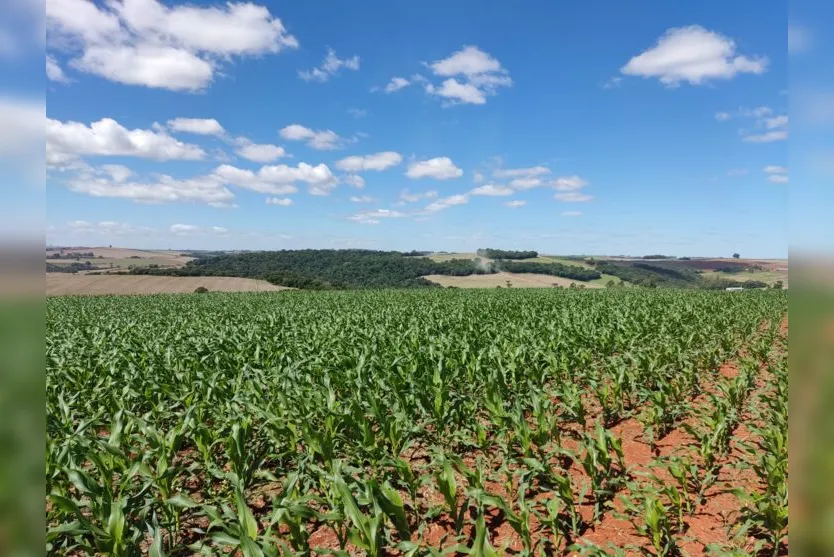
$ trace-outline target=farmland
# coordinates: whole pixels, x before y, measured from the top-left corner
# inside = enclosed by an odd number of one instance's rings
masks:
[[[310,555],[568,555],[787,554],[787,293],[780,291],[724,292],[628,288],[595,290],[544,289],[458,290],[436,289],[48,298],[46,303],[47,495],[47,553],[63,555]]]
[[[190,293],[201,286],[213,292],[241,292],[276,291],[286,289],[260,280],[230,277],[183,277],[118,275],[114,274],[96,275],[84,274],[46,273],[46,296],[77,295],[109,295],[180,293]]]

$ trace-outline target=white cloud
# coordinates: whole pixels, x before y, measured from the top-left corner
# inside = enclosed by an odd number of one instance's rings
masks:
[[[160,161],[175,160],[202,160],[206,153],[198,146],[181,142],[162,131],[155,131],[143,129],[128,130],[113,119],[105,118],[89,125],[77,122],[63,122],[52,119],[46,119],[46,145],[47,161],[53,165],[63,164],[80,156],[90,155],[97,156],[128,156],[152,159]]]
[[[245,138],[237,138],[238,147],[235,152],[240,156],[251,161],[261,163],[268,163],[286,155],[285,151],[282,147],[271,144],[255,144]]]
[[[420,193],[411,193],[408,188],[401,190],[399,198],[400,200],[399,204],[403,204],[416,202],[422,199],[432,199],[437,197],[438,191],[432,190]]]
[[[503,68],[498,60],[474,46],[464,46],[461,50],[454,53],[447,58],[428,64],[434,75],[447,78],[438,86],[429,83],[425,83],[425,89],[428,94],[442,97],[446,99],[448,105],[462,103],[471,104],[485,104],[488,96],[497,94],[498,88],[512,85],[512,81],[507,70]]]
[[[305,71],[299,71],[298,74],[302,80],[307,81],[326,82],[342,68],[355,71],[359,69],[360,65],[360,59],[357,55],[347,59],[340,59],[337,57],[334,49],[329,48],[326,56],[321,66]]]
[[[477,184],[482,183],[485,179],[484,175],[480,172],[476,171],[473,174],[473,182]]]
[[[110,176],[111,179],[119,183],[124,182],[134,174],[133,171],[125,166],[116,164],[105,164],[100,167],[103,172]]]
[[[74,220],[67,223],[70,232],[74,234],[88,234],[110,236],[114,236],[130,234],[141,232],[145,233],[154,231],[147,227],[137,227],[125,222],[107,221],[101,221],[97,223],[92,223],[82,220]]]
[[[443,198],[442,198],[432,203],[425,207],[424,212],[431,213],[446,209],[453,206],[469,203],[469,195],[465,194],[458,194]]]
[[[789,182],[788,169],[787,167],[774,165],[769,165],[763,168],[764,172],[768,174],[768,180],[773,183],[784,184]]]
[[[342,177],[341,181],[348,185],[358,189],[361,189],[365,187],[365,179],[361,176],[352,174]]]
[[[788,126],[788,115],[782,115],[764,119],[764,124],[767,129],[776,129],[786,127]]]
[[[194,225],[182,224],[174,224],[170,226],[170,232],[179,235],[187,235],[196,232],[200,228]]]
[[[225,164],[216,168],[214,174],[220,178],[226,183],[261,193],[277,195],[283,195],[296,192],[295,182],[307,182],[309,192],[318,195],[335,187],[336,181],[329,168],[324,163],[315,166],[302,162],[295,167],[284,165],[263,166],[257,173]]]
[[[519,208],[526,205],[527,203],[526,201],[522,200],[513,200],[506,202],[504,205],[512,209]]]
[[[128,85],[135,85],[179,91],[195,91],[203,89],[212,81],[215,70],[213,64],[185,50],[163,46],[142,44],[135,46],[112,45],[87,47],[82,56],[71,61],[71,65],[77,70],[96,75],[112,81]]]
[[[567,202],[587,202],[592,200],[594,198],[592,196],[578,192],[573,191],[569,192],[558,193],[554,195],[554,198],[560,201]]]
[[[664,84],[671,87],[677,86],[682,82],[699,85],[714,79],[730,79],[740,73],[762,74],[767,70],[768,60],[764,57],[749,57],[736,54],[736,43],[731,39],[697,25],[685,27],[672,28],[659,38],[655,46],[632,58],[620,71],[625,75],[657,78]]]
[[[499,61],[474,46],[466,46],[461,50],[447,58],[428,65],[436,75],[443,76],[465,75],[467,76],[488,75],[495,72],[501,72],[502,68]]]
[[[510,181],[510,186],[515,189],[521,190],[525,190],[530,189],[541,186],[543,182],[540,178],[532,177],[528,177],[524,178],[516,178]]]
[[[216,119],[182,118],[175,118],[167,122],[168,126],[172,131],[202,135],[215,135],[219,136],[224,134],[225,130]]]
[[[376,199],[370,196],[352,196],[349,198],[351,202],[356,203],[372,203],[376,201]]]
[[[743,137],[743,141],[753,143],[766,143],[785,140],[788,138],[788,130],[777,130],[758,134],[746,135]]]
[[[402,161],[402,157],[399,153],[391,151],[387,151],[363,156],[349,156],[337,162],[336,167],[348,172],[357,172],[374,170],[375,171],[382,171],[397,165]]]
[[[352,108],[347,109],[347,113],[357,119],[365,118],[368,114],[368,111],[366,109]]]
[[[289,198],[268,197],[266,200],[266,204],[272,205],[285,206],[289,206],[293,204],[293,200]]]
[[[229,3],[222,6],[203,6],[185,4],[169,7],[155,0],[120,0],[99,4],[86,0],[48,0],[46,4],[47,35],[49,44],[70,52],[75,55],[70,64],[77,69],[121,83],[174,90],[200,90],[210,84],[218,70],[234,56],[257,56],[297,47],[298,41],[287,32],[280,19],[272,16],[267,8],[250,3]]]
[[[491,184],[487,184],[475,188],[470,191],[470,195],[489,196],[504,196],[511,195],[516,192],[508,187],[501,185]]]
[[[755,120],[755,126],[760,130],[771,130],[757,133],[742,129],[740,132],[743,141],[753,143],[764,143],[784,140],[788,138],[788,125],[789,119],[787,115],[774,115],[774,110],[767,106],[760,106],[753,108],[745,108],[743,107],[732,113],[724,112],[719,114],[726,115],[726,117],[718,118],[721,122],[733,118],[743,118]]]
[[[212,226],[212,231],[217,234],[226,234],[228,233],[228,229],[223,227],[217,226]]]
[[[439,180],[451,179],[460,177],[464,172],[454,164],[450,158],[446,157],[436,157],[429,160],[414,162],[409,165],[406,176],[413,179],[425,178],[427,177]]]
[[[412,83],[408,79],[401,77],[393,77],[389,82],[384,88],[385,93],[390,93],[395,92],[406,87]]]
[[[202,203],[217,207],[229,207],[234,198],[232,192],[226,188],[218,177],[212,175],[188,179],[176,179],[166,175],[159,176],[153,181],[117,181],[110,178],[83,173],[68,180],[67,185],[72,191],[98,197],[127,199],[140,203],[156,203],[185,202]]]
[[[407,217],[407,214],[395,210],[385,209],[378,209],[371,211],[365,211],[349,216],[348,219],[361,224],[379,224],[381,219],[394,219]]]
[[[583,213],[580,211],[565,211],[561,213],[561,216],[566,217],[577,217],[582,216]]]
[[[721,121],[725,121],[729,120],[731,117],[730,113],[724,112],[719,112],[715,114],[715,116],[716,120]]]
[[[493,171],[493,176],[497,178],[506,178],[529,177],[545,175],[550,173],[550,169],[542,166],[535,166],[535,167],[511,169],[502,169],[500,168]]]
[[[560,177],[554,180],[551,184],[557,191],[576,191],[588,185],[588,181],[576,175],[571,175],[573,176]]]
[[[65,84],[71,81],[67,78],[58,62],[52,56],[48,55],[46,57],[46,65],[45,69],[47,78],[51,81]]]
[[[426,85],[426,91],[431,94],[458,101],[464,103],[481,105],[486,103],[486,97],[485,93],[470,83],[460,83],[453,77],[442,82],[440,88],[430,84]]]
[[[290,124],[279,131],[282,138],[293,141],[305,141],[309,147],[319,150],[333,150],[339,148],[345,141],[331,130],[314,130],[298,124]]]

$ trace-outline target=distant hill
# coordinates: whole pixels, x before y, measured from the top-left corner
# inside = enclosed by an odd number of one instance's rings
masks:
[[[516,273],[537,273],[578,280],[591,280],[601,277],[597,271],[576,266],[556,264],[530,266],[530,264],[510,261],[481,265],[470,259],[455,259],[437,261],[411,253],[364,250],[284,250],[225,254],[215,254],[205,257],[199,257],[180,268],[136,268],[131,274],[181,276],[226,276],[263,279],[278,285],[307,289],[383,288],[437,287],[436,284],[422,277],[429,275],[460,276],[495,273],[503,270]]]

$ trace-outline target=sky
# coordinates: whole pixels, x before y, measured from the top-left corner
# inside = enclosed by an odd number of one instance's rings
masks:
[[[52,245],[107,245],[168,249],[258,249],[345,248],[468,251],[481,247],[530,249],[556,254],[662,254],[700,256],[786,257],[788,252],[788,19],[786,2],[504,2],[493,1],[411,2],[165,2],[154,0],[46,0],[46,19],[36,23],[47,37],[28,41],[13,24],[0,29],[0,52],[6,49],[0,110],[38,92],[46,106],[45,241]],[[46,52],[46,77],[26,50]]]

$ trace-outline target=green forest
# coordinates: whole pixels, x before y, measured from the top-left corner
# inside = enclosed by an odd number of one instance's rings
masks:
[[[323,289],[436,287],[437,285],[421,277],[428,275],[465,276],[476,274],[488,274],[504,271],[519,273],[538,273],[578,280],[590,280],[601,277],[599,272],[571,265],[499,261],[485,267],[469,259],[459,259],[437,262],[412,252],[380,251],[349,249],[345,250],[289,250],[224,254],[200,257],[181,268],[135,268],[133,274],[189,276],[228,276],[264,279],[274,284],[305,289]]]

